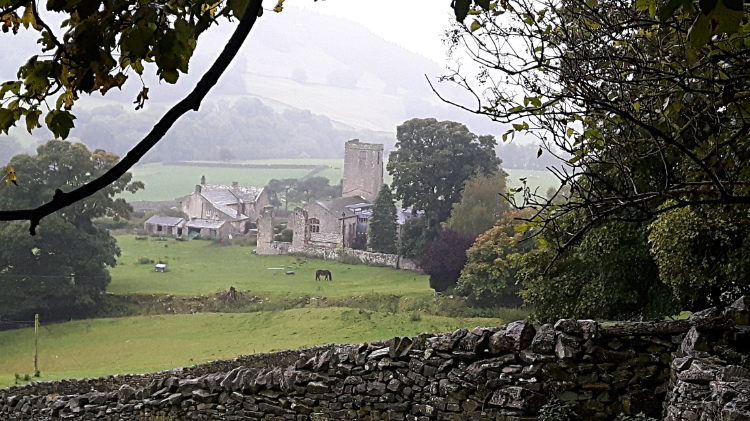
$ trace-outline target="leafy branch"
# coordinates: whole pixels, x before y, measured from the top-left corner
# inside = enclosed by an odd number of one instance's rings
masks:
[[[251,0],[237,27],[221,53],[202,77],[193,90],[186,97],[171,108],[152,129],[147,136],[128,152],[126,156],[115,166],[98,178],[72,191],[67,192],[57,189],[51,201],[33,209],[28,209],[5,211],[0,211],[0,221],[29,220],[31,224],[29,229],[31,235],[35,235],[41,219],[74,203],[92,195],[116,181],[121,177],[133,166],[153,147],[157,144],[179,118],[191,110],[198,111],[202,101],[227,68],[238,52],[256,21],[261,8],[262,0]]]

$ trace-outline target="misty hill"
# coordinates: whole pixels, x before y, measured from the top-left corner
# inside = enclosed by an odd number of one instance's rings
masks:
[[[437,63],[384,40],[357,23],[290,7],[280,14],[268,13],[261,18],[235,61],[209,95],[198,113],[190,113],[181,119],[154,151],[147,156],[146,161],[205,159],[220,159],[219,153],[239,159],[340,157],[346,140],[357,137],[364,141],[384,143],[388,149],[395,143],[395,127],[411,117],[432,117],[464,122],[473,132],[500,134],[507,128],[445,104],[431,91],[424,75],[433,80],[444,72]],[[190,90],[218,53],[234,27],[224,21],[219,27],[210,29],[200,40],[188,75],[183,75],[176,85],[160,84],[148,68],[143,83],[152,89],[145,109],[135,113],[132,103],[141,87],[135,80],[122,91],[110,91],[105,100],[97,94],[82,98],[75,110],[78,118],[70,140],[80,140],[93,148],[103,148],[123,154],[145,134],[165,111]],[[15,72],[14,67],[27,57],[36,40],[30,37],[18,37],[12,47],[2,49],[0,76],[8,79]],[[17,127],[3,151],[9,155],[32,148],[34,144],[51,136],[40,129],[33,138]],[[520,155],[517,159],[500,152],[506,167],[536,168],[545,166],[535,159],[536,148],[511,146],[513,156]],[[461,93],[440,84],[440,91],[455,97]]]

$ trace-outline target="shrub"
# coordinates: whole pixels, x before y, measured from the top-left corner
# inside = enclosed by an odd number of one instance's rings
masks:
[[[338,260],[342,263],[348,265],[360,265],[364,263],[360,260],[360,259],[355,256],[353,256],[346,254],[344,254],[340,256]]]
[[[474,242],[474,236],[450,229],[446,229],[441,232],[437,239],[433,242],[419,261],[419,266],[424,272],[430,276],[430,287],[437,292],[442,292],[451,287],[456,285],[462,270],[467,261],[467,251]]]
[[[154,263],[154,261],[147,257],[142,257],[138,259],[138,264],[149,264]]]
[[[242,247],[251,246],[257,246],[257,238],[255,237],[249,237],[247,238],[237,238],[232,240],[234,246],[235,245],[242,246]]]
[[[293,238],[293,230],[289,229],[285,229],[281,231],[281,241],[286,242],[292,242]]]
[[[409,320],[412,322],[418,322],[422,320],[421,315],[419,312],[415,311],[410,313]]]
[[[148,240],[148,236],[136,236],[135,238],[136,240],[140,240],[143,241]]]

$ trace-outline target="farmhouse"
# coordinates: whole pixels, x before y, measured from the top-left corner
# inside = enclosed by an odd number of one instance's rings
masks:
[[[233,182],[231,186],[206,184],[205,177],[202,177],[192,194],[182,201],[181,208],[187,219],[185,226],[189,237],[227,238],[231,235],[246,234],[255,224],[263,207],[270,203],[264,188],[239,186],[237,182]]]

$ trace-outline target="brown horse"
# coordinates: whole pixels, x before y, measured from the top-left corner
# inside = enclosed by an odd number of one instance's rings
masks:
[[[332,275],[330,271],[328,270],[317,270],[316,273],[316,281],[319,281],[322,275],[324,280],[332,281]]]

